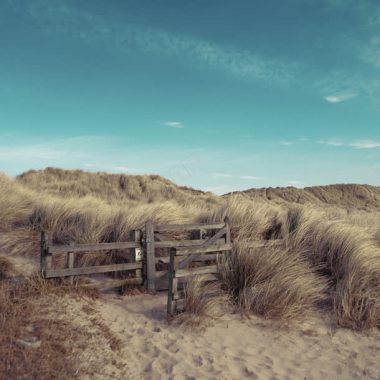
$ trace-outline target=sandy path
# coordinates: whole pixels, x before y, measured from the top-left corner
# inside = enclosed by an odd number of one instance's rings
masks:
[[[230,316],[228,320],[221,321],[203,333],[187,331],[177,327],[167,325],[165,318],[165,295],[152,296],[148,295],[133,297],[119,297],[115,295],[97,302],[96,308],[109,327],[125,344],[125,353],[128,357],[129,379],[272,379],[301,379],[305,380],[318,379],[380,379],[380,332],[376,331],[369,334],[358,333],[343,329],[333,329],[321,320],[315,320],[292,329],[280,330],[257,318],[243,321],[237,316]]]
[[[254,317],[250,320],[241,320],[238,316],[230,315],[202,332],[185,330],[179,327],[169,326],[166,322],[166,293],[154,296],[146,295],[131,297],[108,294],[95,301],[74,300],[66,297],[62,302],[66,303],[65,312],[61,317],[70,319],[76,325],[94,331],[92,338],[84,343],[87,347],[82,353],[84,366],[94,368],[92,374],[83,377],[87,379],[188,379],[247,379],[294,380],[365,379],[380,380],[380,332],[358,333],[348,330],[331,327],[326,319],[317,319],[292,328],[279,330],[270,323]],[[37,267],[36,262],[24,257],[6,256],[13,265],[17,273],[25,275],[33,273]],[[120,352],[113,352],[102,333],[102,328],[93,324],[94,315],[110,329],[111,333],[121,340],[122,348]],[[83,306],[89,304],[94,308],[94,314],[87,315],[83,310]]]

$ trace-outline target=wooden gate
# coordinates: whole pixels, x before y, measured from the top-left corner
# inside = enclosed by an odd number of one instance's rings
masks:
[[[232,243],[225,243],[219,244],[203,245],[196,247],[172,248],[170,254],[170,260],[167,305],[167,316],[169,321],[180,311],[184,310],[186,296],[184,291],[179,290],[180,282],[184,283],[190,276],[199,276],[202,282],[206,281],[208,282],[218,280],[217,274],[218,272],[218,256],[232,250]],[[206,262],[207,264],[203,266],[198,266],[188,269],[183,269],[184,265],[195,263]]]
[[[147,282],[147,288],[151,291],[168,289],[169,279],[169,267],[170,257],[169,252],[163,252],[163,249],[177,248],[194,247],[201,247],[205,248],[209,246],[216,245],[230,244],[231,240],[230,233],[230,229],[228,217],[225,217],[224,222],[216,223],[207,223],[172,225],[170,224],[156,225],[151,221],[147,221],[145,231],[146,276]],[[190,233],[190,239],[175,240],[172,236],[167,236],[163,233],[179,233],[177,232]],[[197,257],[189,256],[186,260],[182,260],[178,267],[184,270],[192,261],[197,261]]]

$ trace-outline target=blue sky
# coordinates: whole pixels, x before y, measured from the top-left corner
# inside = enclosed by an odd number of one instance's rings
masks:
[[[0,170],[10,175],[48,166],[134,174],[157,173],[181,184],[221,193],[254,187],[275,186],[305,186],[335,183],[367,183],[380,186],[380,5],[379,1],[324,0],[250,1],[194,0],[190,1],[150,0],[103,1],[53,0],[5,0],[0,3]]]

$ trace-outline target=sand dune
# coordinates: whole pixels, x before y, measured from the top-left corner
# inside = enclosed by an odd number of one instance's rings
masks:
[[[127,367],[128,379],[263,379],[379,379],[380,335],[379,330],[370,334],[358,333],[332,326],[327,316],[285,329],[276,328],[273,323],[254,317],[248,320],[231,313],[203,332],[185,330],[180,327],[166,325],[165,295],[145,295],[133,297],[120,297],[115,295],[96,301],[94,306],[103,320],[121,340],[124,348],[121,354],[127,359]],[[112,373],[110,367],[107,372]]]

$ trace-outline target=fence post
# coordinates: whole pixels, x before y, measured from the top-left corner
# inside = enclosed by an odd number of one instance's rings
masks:
[[[46,263],[45,269],[48,270],[52,269],[52,255],[53,254],[49,253],[49,246],[51,245],[52,239],[52,235],[50,232],[46,232],[45,235],[45,265]]]
[[[43,229],[41,232],[40,247],[40,272],[42,276],[44,275],[45,265],[45,252],[46,254],[45,245],[46,239],[45,237],[46,233]]]
[[[230,226],[230,222],[228,217],[227,215],[224,219],[225,224],[226,224],[225,228],[226,228],[225,240],[226,244],[227,244],[231,243]]]
[[[141,262],[142,260],[142,256],[141,247],[139,247],[134,249],[134,254],[132,258],[132,262]],[[135,242],[141,242],[141,230],[135,230],[134,233],[134,238]],[[141,269],[136,269],[135,273],[135,277],[137,278],[141,278],[142,277],[142,273]]]
[[[177,284],[178,280],[175,276],[175,268],[176,248],[171,248],[170,251],[170,261],[168,277],[168,289],[167,312],[167,319],[169,323],[170,321],[174,315],[176,310],[176,301],[174,298],[177,292]]]
[[[154,292],[155,290],[155,259],[154,236],[154,226],[152,220],[148,220],[145,225],[146,233],[146,238],[145,242],[146,248],[146,263],[147,285],[147,289]]]
[[[74,268],[74,252],[68,252],[67,255],[67,267],[70,269]],[[72,284],[73,284],[74,280],[74,276],[69,276],[69,283]],[[71,241],[69,245],[73,245],[73,243]]]
[[[40,253],[40,271],[42,276],[44,276],[47,269],[51,269],[52,265],[52,256],[49,252],[49,233],[45,231],[41,231]]]

